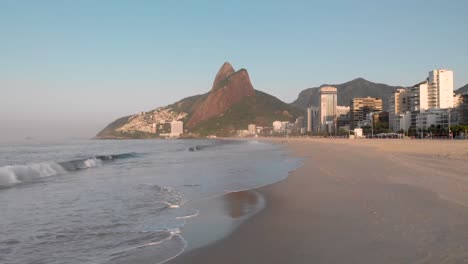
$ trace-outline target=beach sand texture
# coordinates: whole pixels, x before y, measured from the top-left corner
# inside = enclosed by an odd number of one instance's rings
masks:
[[[309,139],[278,139],[273,142],[286,144],[298,156],[303,157],[304,165],[295,171],[284,181],[258,189],[265,197],[267,202],[266,208],[243,224],[227,238],[206,247],[188,252],[175,259],[171,263],[413,263],[468,263],[468,141],[379,140]]]

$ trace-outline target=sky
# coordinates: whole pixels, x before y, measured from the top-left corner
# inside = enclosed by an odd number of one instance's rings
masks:
[[[454,71],[456,89],[468,83],[468,0],[441,1],[426,0],[398,1],[351,0],[335,1],[218,1],[153,0],[149,1],[63,0],[49,1],[0,0],[0,141],[18,140],[28,136],[41,139],[52,138],[90,138],[116,118],[170,104],[185,97],[208,92],[219,67],[227,60],[237,69],[246,68],[255,89],[265,91],[287,102],[293,102],[301,90],[323,84],[338,84],[360,77],[379,83],[408,86],[424,80],[431,69],[446,68]]]

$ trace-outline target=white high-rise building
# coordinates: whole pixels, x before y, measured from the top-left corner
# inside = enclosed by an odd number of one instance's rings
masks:
[[[183,134],[183,122],[179,121],[172,121],[171,124],[171,131],[170,136],[173,137],[177,137]]]
[[[309,134],[312,130],[312,108],[308,107],[310,108],[307,108],[307,132],[309,132]]]
[[[336,121],[337,113],[337,88],[329,86],[324,87],[320,88],[320,107],[319,111],[320,115],[320,123],[321,131],[331,132],[335,130]]]
[[[453,89],[453,71],[444,69],[437,69],[429,72],[427,80],[411,87],[410,92],[411,127],[423,127],[422,125],[418,125],[418,122],[422,122],[422,118],[418,117],[418,115],[423,115],[424,112],[432,110],[453,108],[454,104]],[[431,117],[427,120],[432,120]]]
[[[453,94],[454,90],[453,77],[453,71],[445,69],[437,69],[429,72],[428,85],[428,97],[429,109],[449,108],[453,108]]]
[[[425,111],[429,108],[428,95],[428,83],[429,82],[425,81],[411,87],[410,106],[411,111]]]

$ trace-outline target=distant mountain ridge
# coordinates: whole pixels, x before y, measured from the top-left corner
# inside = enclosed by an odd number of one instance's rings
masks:
[[[211,89],[209,93],[187,97],[166,107],[160,107],[153,110],[117,119],[97,134],[96,138],[149,138],[159,136],[154,130],[153,124],[162,124],[176,120],[183,121],[188,133],[197,136],[217,135],[222,136],[233,136],[237,130],[247,129],[248,124],[271,127],[274,120],[286,121],[292,121],[304,113],[295,107],[286,103],[271,95],[254,89],[251,83],[247,70],[243,69],[235,71],[231,64],[227,62],[222,65],[216,76]]]
[[[319,87],[309,88],[304,90],[299,93],[298,97],[291,105],[304,110],[308,107],[313,106],[319,106],[319,88],[326,86],[332,86],[337,88],[338,105],[349,106],[352,99],[356,97],[367,97],[367,96],[380,98],[383,100],[384,108],[385,109],[392,92],[399,88],[404,88],[401,86],[392,86],[385,84],[371,82],[362,78],[358,78],[348,82],[340,84],[324,84]]]

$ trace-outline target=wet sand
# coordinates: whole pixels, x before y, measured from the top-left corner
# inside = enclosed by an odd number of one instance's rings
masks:
[[[289,139],[286,144],[296,155],[304,158],[304,165],[293,173],[284,181],[257,189],[266,199],[266,207],[237,228],[232,234],[220,241],[202,248],[188,251],[169,263],[468,263],[468,142],[403,140],[348,140],[326,139]],[[284,139],[275,141],[280,144]]]

